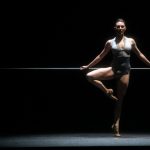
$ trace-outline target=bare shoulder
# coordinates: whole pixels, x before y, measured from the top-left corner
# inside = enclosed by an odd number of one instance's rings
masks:
[[[136,40],[135,42],[134,38],[130,37],[126,37],[134,49],[135,46],[136,48]]]
[[[112,44],[113,39],[108,39],[106,42],[105,46],[106,46],[110,47]]]
[[[105,44],[105,48],[110,48],[111,46],[111,40],[107,40]]]
[[[135,38],[127,37],[126,37],[132,45],[136,44],[135,40],[133,39]]]

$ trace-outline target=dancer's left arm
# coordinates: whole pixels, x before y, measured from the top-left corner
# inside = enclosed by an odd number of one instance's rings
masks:
[[[134,39],[131,39],[132,44],[132,48],[134,52],[142,62],[143,62],[150,67],[150,62],[146,57],[138,48],[136,43]]]

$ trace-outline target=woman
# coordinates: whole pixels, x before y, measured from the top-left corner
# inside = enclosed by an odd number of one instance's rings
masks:
[[[114,121],[112,126],[115,136],[119,137],[120,136],[119,129],[119,124],[123,99],[126,93],[129,82],[130,72],[130,53],[131,51],[135,52],[135,53],[141,61],[143,61],[146,65],[150,66],[150,62],[141,52],[138,48],[134,39],[126,37],[124,34],[126,30],[126,25],[124,20],[122,19],[118,19],[115,23],[115,27],[114,28],[116,32],[116,37],[112,38],[114,39],[109,39],[106,43],[103,50],[102,51],[94,60],[87,65],[80,68],[80,70],[85,70],[91,67],[92,67],[98,63],[111,51],[113,55],[113,59],[110,67],[102,68],[97,69],[86,74],[88,81],[100,89],[108,96],[112,99],[116,101],[115,108],[114,117]],[[113,79],[117,79],[117,83],[116,96],[114,94],[113,89],[108,89],[102,82],[102,80],[106,80]]]

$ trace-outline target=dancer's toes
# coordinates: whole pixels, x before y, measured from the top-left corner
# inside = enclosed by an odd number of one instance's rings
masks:
[[[116,135],[115,133],[115,137],[120,137],[121,136],[118,132]]]
[[[110,94],[109,97],[114,100],[117,101],[118,101],[118,98],[112,94]]]
[[[115,138],[116,137],[120,137],[121,136],[119,132],[119,127],[116,125],[112,125],[112,129],[114,133]]]

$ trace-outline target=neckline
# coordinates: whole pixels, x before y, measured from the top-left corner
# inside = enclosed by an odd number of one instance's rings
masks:
[[[121,42],[123,39],[123,47],[119,47],[119,44],[117,44],[116,38],[115,36],[115,40],[114,38],[117,49],[123,50],[124,48],[125,50],[126,41],[126,37],[124,36],[122,40],[121,38]],[[118,43],[119,43],[119,42],[118,41]]]

